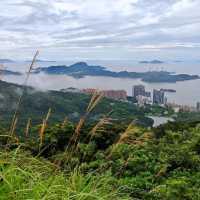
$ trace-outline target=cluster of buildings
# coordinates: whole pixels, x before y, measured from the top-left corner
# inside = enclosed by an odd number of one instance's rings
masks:
[[[175,112],[183,111],[186,112],[200,112],[200,102],[197,102],[197,103],[196,107],[188,106],[184,105],[180,105],[173,103],[168,103],[165,94],[165,90],[163,89],[158,90],[154,89],[152,93],[146,90],[144,85],[134,85],[132,89],[132,97],[137,100],[137,104],[140,106],[144,106],[148,104],[152,104],[164,106],[172,108]],[[127,92],[124,90],[101,90],[100,92],[106,97],[111,99],[123,101],[127,101]],[[92,94],[97,90],[93,88],[81,89],[70,87],[71,88],[62,89],[61,91],[65,92],[82,93],[88,94]]]
[[[119,100],[126,101],[127,99],[127,92],[124,90],[102,90],[100,91],[105,97],[110,98],[115,100]],[[93,94],[96,90],[97,89],[89,88],[87,89],[80,90],[84,93],[89,94]]]
[[[153,89],[153,95],[152,97],[151,92],[145,90],[145,86],[143,85],[134,85],[132,91],[132,95],[137,101],[139,106],[144,106],[146,104],[152,104],[165,105],[167,102],[167,98],[165,97],[165,93],[162,89],[160,90]]]
[[[138,104],[138,105],[143,106],[147,104],[156,104],[163,105],[167,102],[164,91],[160,90],[154,90],[153,93],[153,99],[151,99],[151,92],[145,90],[145,86],[141,85],[134,85],[132,89],[132,96],[137,100]],[[111,99],[123,101],[127,101],[127,92],[124,90],[100,90],[100,91],[103,95],[104,96]],[[97,90],[93,88],[79,89],[71,87],[70,88],[62,89],[61,91],[65,92],[82,93],[88,94],[92,94]]]
[[[104,96],[111,99],[123,101],[127,101],[127,92],[124,90],[101,90],[98,92],[101,92],[103,96]],[[93,88],[81,89],[70,87],[68,88],[60,90],[63,92],[81,93],[90,94],[92,94],[97,90]]]

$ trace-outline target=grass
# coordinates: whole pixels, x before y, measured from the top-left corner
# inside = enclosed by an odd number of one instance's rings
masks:
[[[10,133],[11,137],[14,131],[15,131],[16,125],[18,119],[19,109],[20,111],[20,106],[21,106],[25,91],[27,86],[28,80],[30,76],[32,70],[36,61],[37,57],[39,53],[39,51],[36,51],[35,55],[34,56],[26,76],[23,86],[22,92],[18,99],[17,103],[16,108],[13,115],[10,128]]]
[[[45,118],[44,120],[43,118],[43,124],[42,122],[41,128],[39,132],[40,140],[40,148],[42,146],[45,135],[44,135],[46,127],[47,127],[47,123],[49,118],[51,114],[51,108],[49,108],[48,112]]]
[[[84,114],[80,119],[77,125],[76,126],[74,133],[71,138],[68,146],[67,150],[70,149],[68,150],[72,151],[72,153],[77,150],[80,136],[81,129],[82,129],[86,120],[89,115],[94,109],[101,100],[103,96],[101,92],[99,92],[96,90],[93,94],[88,105],[86,110]]]
[[[95,176],[95,174],[81,174],[79,170],[75,168],[71,173],[66,174],[58,170],[56,174],[54,174],[56,166],[49,162],[43,159],[39,158],[35,158],[29,154],[24,152],[18,148],[17,150],[9,152],[0,152],[0,200],[12,200],[10,199],[20,200],[30,199],[37,200],[46,200],[44,199],[53,200],[96,200],[107,200],[129,199],[118,192],[118,188],[113,187],[111,183],[112,179],[110,176],[102,175]]]

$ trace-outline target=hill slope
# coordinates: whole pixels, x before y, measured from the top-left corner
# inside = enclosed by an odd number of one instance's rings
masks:
[[[78,121],[85,111],[89,102],[91,97],[87,95],[79,93],[67,93],[56,91],[40,91],[30,87],[27,87],[24,95],[22,99],[22,104],[20,108],[19,123],[22,124],[26,124],[28,118],[32,118],[33,123],[41,122],[50,107],[52,110],[52,114],[50,120],[52,122],[58,122],[63,121],[66,115],[70,120],[74,121]],[[104,98],[95,109],[95,110],[90,117],[90,120],[96,120],[103,115],[108,113],[108,112],[112,111],[111,117],[117,121],[126,121],[128,123],[134,119],[138,119],[138,122],[142,124],[147,126],[151,126],[153,122],[151,119],[145,117],[145,111],[132,104],[123,102],[116,101]],[[0,115],[2,120],[9,123],[14,112],[20,95],[21,95],[23,90],[23,86],[18,85],[0,81]]]

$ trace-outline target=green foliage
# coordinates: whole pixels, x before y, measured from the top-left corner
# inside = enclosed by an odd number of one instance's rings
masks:
[[[127,124],[133,120],[141,122],[145,125],[149,124],[148,120],[144,122],[146,113],[164,113],[166,109],[161,109],[157,107],[146,107],[140,109],[131,104],[104,99],[87,119],[80,127],[80,131],[76,133],[76,123],[67,121],[63,122],[63,117],[68,113],[78,112],[75,122],[83,114],[89,100],[88,96],[80,94],[68,94],[57,92],[39,92],[31,93],[27,90],[30,94],[23,99],[24,102],[20,112],[25,113],[21,118],[29,116],[28,109],[33,110],[33,115],[39,122],[46,114],[46,112],[50,106],[54,113],[63,113],[50,116],[51,122],[46,124],[43,134],[42,144],[40,132],[42,125],[33,125],[30,127],[29,134],[25,136],[21,134],[14,135],[15,139],[8,142],[6,126],[0,126],[0,139],[1,143],[0,160],[0,199],[4,200],[15,199],[19,200],[32,199],[55,199],[94,200],[92,199],[111,200],[131,199],[158,200],[196,200],[200,199],[200,125],[196,122],[187,123],[179,122],[170,122],[157,128],[145,128],[132,123],[127,128]],[[95,131],[91,138],[91,132],[97,123],[98,119],[103,114],[107,113],[111,110],[114,110],[111,114],[112,122],[104,125]],[[74,133],[77,134],[77,139],[73,140]],[[33,98],[35,98],[35,102],[29,105]],[[13,97],[11,92],[6,95]],[[41,119],[36,117],[39,113]]]
[[[186,123],[191,122],[199,122],[200,120],[200,112],[180,112],[177,114],[176,121],[185,123],[186,121]]]
[[[1,178],[0,185],[0,199],[5,200],[14,199],[19,200],[32,199],[36,200],[45,199],[51,200],[56,199],[65,200],[92,200],[96,199],[98,200],[103,199],[107,200],[112,199],[130,199],[124,195],[120,194],[119,190],[111,184],[113,181],[111,176],[106,175],[98,176],[91,174],[84,175],[79,172],[79,170],[74,170],[68,174],[64,174],[64,173],[58,170],[49,162],[42,159],[35,158],[28,154],[18,150],[11,152],[1,152],[0,157],[0,171],[1,169],[0,178]]]

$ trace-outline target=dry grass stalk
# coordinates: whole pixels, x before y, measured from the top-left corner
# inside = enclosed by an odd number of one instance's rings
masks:
[[[133,139],[135,140],[131,139],[126,140],[127,145],[128,144],[132,144],[143,145],[144,143],[149,141],[153,139],[154,135],[153,137],[153,133],[149,132],[147,132],[143,133],[140,137]]]
[[[101,95],[103,94],[97,91],[96,90],[94,94],[93,94],[88,106],[86,110],[86,113],[80,118],[79,122],[76,127],[75,132],[75,141],[73,142],[76,142],[80,134],[80,131],[84,124],[87,117],[92,111],[100,101],[101,100],[103,96]]]
[[[25,137],[28,137],[29,136],[29,132],[31,125],[31,118],[29,118],[27,122],[26,128],[25,131]]]
[[[132,121],[128,126],[126,130],[125,129],[124,133],[122,133],[116,143],[116,145],[121,143],[126,139],[127,139],[129,135],[133,130],[135,127],[134,128],[134,124]]]
[[[4,79],[3,78],[3,75],[4,65],[2,64],[0,64],[0,80]]]
[[[66,126],[68,122],[68,118],[66,117],[65,117],[61,126],[62,129]]]
[[[37,50],[34,56],[28,71],[27,74],[24,84],[26,86],[29,78],[32,70],[34,66],[34,65],[36,62],[37,56],[39,55],[39,51]]]
[[[37,51],[34,56],[31,64],[27,73],[27,75],[24,82],[23,87],[22,93],[19,97],[15,111],[13,115],[13,116],[10,128],[10,136],[14,125],[14,123],[17,117],[18,113],[20,109],[21,104],[27,84],[29,78],[34,65],[36,61],[36,59],[39,53],[39,51]]]
[[[79,138],[81,129],[83,126],[86,119],[86,116],[84,116],[80,118],[79,122],[76,127],[75,131],[73,135],[70,139],[69,145],[68,145],[67,149],[70,148],[71,148],[71,151],[74,151],[75,150],[77,146],[77,142]]]
[[[112,124],[111,121],[112,119],[107,117],[107,116],[104,117],[99,120],[99,121],[92,129],[89,133],[90,137],[89,144],[93,138],[97,133],[99,131],[104,131],[104,126],[111,124]]]
[[[103,97],[103,93],[96,90],[94,94],[93,94],[89,104],[86,111],[86,114],[89,114],[91,111],[92,113],[92,111],[100,101]]]
[[[18,118],[15,118],[15,119],[11,132],[11,137],[15,135],[15,131],[18,120]]]
[[[80,132],[84,124],[87,117],[97,105],[103,97],[103,94],[100,92],[96,90],[93,94],[87,108],[85,113],[80,119],[77,125],[74,133],[70,139],[67,149],[70,147],[71,149],[71,151],[73,151],[77,149],[78,139],[79,141]]]
[[[135,125],[133,121],[128,125],[128,126],[125,131],[121,134],[119,138],[113,145],[111,149],[111,151],[107,158],[111,158],[110,157],[112,154],[114,150],[118,145],[122,143],[126,140],[128,139],[130,133],[132,133],[135,128]]]
[[[47,123],[51,114],[51,108],[49,108],[48,112],[45,119],[43,119],[43,122],[39,133],[40,139],[40,146],[42,146],[44,139],[44,135],[47,125]]]
[[[92,104],[95,100],[96,99],[98,94],[98,90],[94,90],[96,91],[93,93],[87,108],[86,110],[88,111]]]
[[[84,116],[80,118],[79,122],[76,127],[75,132],[75,136],[79,136],[80,134],[81,129],[83,126],[86,119],[86,116]]]

